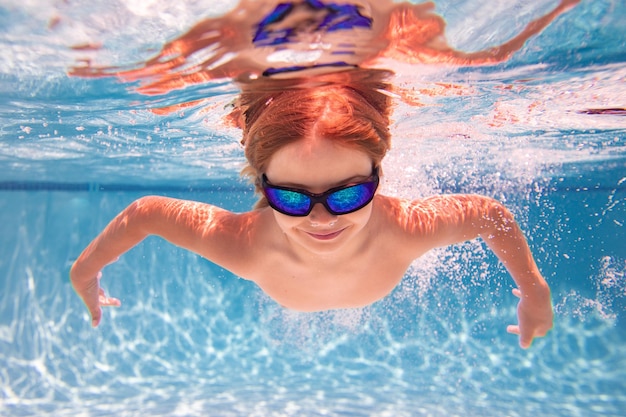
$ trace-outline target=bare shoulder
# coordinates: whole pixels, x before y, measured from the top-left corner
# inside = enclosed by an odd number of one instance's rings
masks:
[[[499,202],[491,198],[478,195],[464,194],[454,194],[450,195],[438,195],[412,200],[381,196],[378,198],[383,220],[388,228],[394,230],[395,238],[401,240],[404,246],[420,251],[426,251],[435,247],[443,246],[460,241],[474,238],[477,234],[473,231],[478,227],[482,218],[493,213],[505,210]]]
[[[253,276],[264,255],[263,248],[267,248],[271,244],[272,228],[272,220],[267,210],[257,210],[241,213],[235,213],[220,209],[215,214],[214,230],[202,237],[203,244],[199,253],[208,259],[241,277],[246,278]]]
[[[490,197],[472,194],[448,194],[446,195],[437,195],[411,200],[392,197],[380,196],[381,207],[386,214],[388,221],[397,225],[403,230],[410,231],[430,230],[435,222],[455,223],[462,222],[466,219],[492,212],[503,208],[502,204]]]
[[[175,199],[157,196],[148,196],[138,200],[129,207],[129,214],[136,218],[145,233],[161,236],[173,244],[190,250],[237,275],[246,276],[259,257],[258,247],[263,245],[269,221],[264,209],[241,213],[235,213],[213,205],[201,202]]]

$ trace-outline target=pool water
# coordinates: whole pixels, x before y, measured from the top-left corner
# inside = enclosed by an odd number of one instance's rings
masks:
[[[70,287],[67,272],[79,253],[121,209],[140,196],[154,194],[204,201],[236,211],[247,211],[255,201],[251,187],[237,176],[244,161],[237,130],[221,127],[222,107],[238,93],[230,82],[197,86],[156,97],[144,97],[119,80],[69,78],[65,71],[85,53],[67,48],[86,39],[100,39],[105,47],[94,55],[101,61],[120,64],[137,55],[148,57],[165,41],[188,29],[201,16],[224,13],[233,3],[132,2],[3,2],[0,6],[0,98],[0,415],[15,416],[206,416],[622,416],[626,411],[626,118],[618,112],[597,115],[587,109],[626,108],[625,28],[626,5],[619,1],[588,1],[562,16],[506,63],[487,67],[447,68],[397,66],[398,81],[417,90],[454,82],[459,93],[422,97],[423,108],[399,103],[394,113],[393,150],[384,163],[383,193],[413,198],[440,192],[477,192],[500,199],[515,213],[553,293],[555,328],[525,351],[505,328],[516,320],[512,280],[480,240],[434,251],[417,260],[391,295],[367,308],[304,314],[281,309],[256,287],[196,256],[152,236],[105,269],[102,284],[110,294],[122,299],[121,309],[106,309],[101,326],[92,330],[85,307]],[[437,1],[436,11],[447,19],[449,42],[463,50],[475,50],[502,40],[553,5],[521,1],[490,8],[477,1]],[[145,109],[209,96],[215,103],[160,116]],[[64,24],[51,32],[50,25],[61,15]]]

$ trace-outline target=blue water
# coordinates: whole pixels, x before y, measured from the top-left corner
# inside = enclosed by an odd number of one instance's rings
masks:
[[[67,77],[66,69],[85,53],[67,49],[85,39],[100,39],[106,48],[92,54],[101,62],[119,64],[150,56],[165,41],[181,33],[200,17],[227,11],[228,2],[183,4],[154,1],[141,6],[128,2],[0,2],[0,299],[0,415],[15,416],[208,416],[626,416],[626,116],[580,114],[586,108],[626,107],[625,29],[626,5],[620,1],[588,1],[564,15],[504,64],[479,68],[397,67],[398,80],[418,89],[444,82],[456,83],[464,94],[423,97],[424,108],[399,104],[394,114],[394,149],[385,161],[384,193],[413,198],[439,192],[479,192],[502,200],[517,216],[544,276],[552,287],[555,310],[555,330],[525,351],[504,328],[515,321],[515,298],[510,292],[513,282],[480,240],[435,251],[416,261],[401,284],[388,298],[363,309],[304,314],[281,309],[252,284],[158,238],[149,238],[104,271],[103,286],[122,301],[122,308],[106,310],[101,327],[91,329],[85,308],[68,283],[71,262],[116,213],[141,195],[158,194],[209,202],[236,211],[247,211],[255,201],[250,186],[237,177],[244,160],[237,131],[220,126],[222,105],[233,99],[237,90],[228,82],[197,86],[158,97],[143,97],[115,79],[86,80]],[[474,51],[515,33],[527,20],[546,11],[551,5],[520,1],[489,7],[478,1],[438,2],[436,11],[446,17],[450,44]],[[160,117],[144,109],[208,96],[216,102],[209,112],[201,106]],[[64,23],[51,31],[50,20],[60,16]]]

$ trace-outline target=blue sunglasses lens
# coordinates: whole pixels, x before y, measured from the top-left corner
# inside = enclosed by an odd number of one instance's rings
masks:
[[[271,207],[284,214],[295,216],[304,216],[308,215],[314,202],[322,202],[331,213],[337,215],[350,213],[360,209],[367,205],[372,199],[375,193],[378,183],[376,180],[339,189],[321,197],[317,197],[309,196],[304,193],[295,190],[285,189],[267,185],[264,188],[265,194]],[[313,197],[315,201],[311,201]]]
[[[375,192],[377,183],[373,182],[368,182],[341,189],[329,195],[327,199],[328,208],[335,214],[347,213],[358,210],[368,204],[371,200]]]
[[[309,197],[301,193],[294,191],[279,189],[271,187],[266,187],[265,192],[266,196],[272,207],[280,212],[291,215],[305,215],[308,213],[311,201]]]

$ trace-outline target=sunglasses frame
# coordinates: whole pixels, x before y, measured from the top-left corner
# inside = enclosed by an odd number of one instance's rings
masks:
[[[334,187],[322,193],[311,193],[306,190],[295,188],[279,186],[271,184],[264,173],[262,176],[261,183],[264,194],[271,208],[283,214],[293,217],[305,217],[310,214],[314,206],[318,203],[322,204],[328,212],[334,215],[345,215],[359,210],[365,207],[373,200],[379,185],[380,180],[377,167],[373,167],[372,173],[368,179],[364,181],[356,183]],[[334,193],[352,187],[368,184],[375,183],[371,197],[363,204],[351,210],[344,212],[338,212],[329,207],[328,202],[328,198]],[[296,214],[290,213],[276,206],[268,196],[266,190],[268,188],[292,192],[304,195],[309,198],[310,203],[306,213],[300,214]]]

